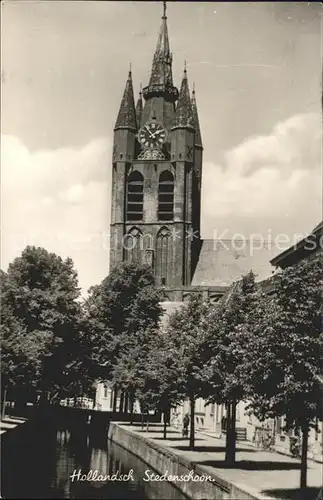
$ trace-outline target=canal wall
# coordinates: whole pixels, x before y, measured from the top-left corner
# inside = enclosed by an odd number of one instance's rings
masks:
[[[196,500],[200,499],[207,500],[257,500],[264,499],[264,496],[255,494],[246,490],[215,475],[213,470],[206,466],[200,465],[174,453],[167,448],[160,445],[149,439],[134,432],[115,422],[111,422],[108,431],[108,439],[124,448],[131,453],[147,464],[147,469],[150,468],[161,475],[168,471],[167,474],[179,476],[186,475],[192,470],[194,475],[205,476],[207,475],[212,477],[213,481],[197,482],[190,480],[186,482],[179,482],[173,483],[187,498]]]

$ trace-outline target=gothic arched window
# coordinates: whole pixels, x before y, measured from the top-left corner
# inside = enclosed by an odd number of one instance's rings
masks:
[[[136,228],[132,228],[128,233],[124,239],[125,258],[126,262],[130,263],[134,263],[141,264],[141,239],[142,233]]]
[[[166,170],[161,173],[159,178],[158,193],[158,220],[163,221],[169,221],[173,220],[174,214],[174,178],[171,172]]]
[[[127,198],[126,217],[128,221],[143,221],[143,183],[144,179],[141,173],[137,171],[133,171],[129,176],[127,182]]]
[[[159,232],[157,236],[156,249],[156,273],[157,283],[161,285],[165,285],[170,284],[170,279],[172,275],[172,271],[171,267],[172,259],[171,251],[172,247],[171,242],[171,231],[167,228],[162,228]]]

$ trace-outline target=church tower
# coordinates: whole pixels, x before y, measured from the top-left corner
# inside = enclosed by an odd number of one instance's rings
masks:
[[[202,143],[195,96],[195,91],[190,95],[186,66],[185,64],[180,91],[174,86],[172,72],[172,56],[169,43],[166,12],[166,2],[164,2],[164,11],[148,85],[141,90],[136,106],[135,104],[131,70],[129,73],[114,130],[112,188],[112,204],[110,234],[110,269],[124,261],[151,265],[154,271],[158,285],[173,288],[190,285],[198,257],[200,246],[200,216],[202,161]]]

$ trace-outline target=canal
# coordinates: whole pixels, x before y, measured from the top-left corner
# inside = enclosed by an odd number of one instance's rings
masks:
[[[166,482],[144,481],[147,476],[145,471],[150,469],[148,465],[121,447],[112,442],[108,442],[104,436],[89,437],[82,429],[54,429],[50,424],[48,428],[42,426],[23,433],[7,447],[2,456],[2,498],[9,499],[13,498],[26,499],[32,498],[55,499],[63,498],[78,499],[85,499],[164,500],[180,500],[188,498],[172,485]],[[94,476],[100,474],[102,480],[81,480],[91,471]],[[123,476],[123,481],[112,480]],[[102,477],[110,475],[110,480]]]

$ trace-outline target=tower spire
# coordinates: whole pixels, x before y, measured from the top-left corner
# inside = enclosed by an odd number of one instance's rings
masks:
[[[141,117],[143,108],[142,93],[142,85],[140,84],[139,98],[138,99],[136,106],[136,115],[137,127],[140,128],[141,122]]]
[[[172,57],[170,49],[167,24],[166,7],[166,0],[163,3],[163,12],[162,21],[156,47],[155,53],[153,59],[151,74],[149,83],[149,87],[158,85],[169,86],[173,86],[172,67]]]
[[[133,85],[132,81],[131,64],[123,96],[121,102],[117,119],[115,125],[115,130],[122,128],[136,130],[136,116],[134,98]]]
[[[195,94],[195,83],[193,83],[193,87],[191,103],[192,112],[193,120],[193,125],[195,129],[195,145],[197,146],[201,146],[202,148],[202,140],[199,121],[197,106]]]
[[[163,19],[166,19],[167,17],[166,13],[167,9],[166,0],[164,0],[163,3]]]
[[[185,60],[184,68],[184,72],[180,90],[179,95],[178,103],[177,105],[174,123],[172,128],[188,128],[186,127],[194,128],[193,123],[193,118],[191,102],[187,76],[186,62]]]

